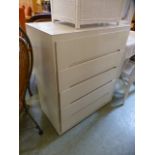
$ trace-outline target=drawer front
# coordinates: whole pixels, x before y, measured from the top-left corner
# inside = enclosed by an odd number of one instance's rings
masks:
[[[59,70],[63,70],[65,69],[76,65],[87,61],[93,59],[97,58],[109,53],[121,50],[123,48],[124,48],[126,42],[126,38],[128,34],[129,33],[125,31],[121,31],[119,32],[115,32],[106,34],[102,34],[94,36],[84,37],[62,41],[57,41],[56,44],[57,59],[58,63],[58,68]]]
[[[113,86],[112,85],[108,85],[108,89],[106,85],[106,87],[99,88],[96,92],[94,92],[91,94],[87,96],[82,99],[81,99],[70,106],[62,111],[62,132],[64,132],[75,125],[85,118],[93,112],[94,112],[107,103],[112,99],[113,90]]]
[[[109,70],[89,79],[68,89],[65,89],[67,90],[61,92],[60,94],[61,106],[62,109],[78,100],[84,96],[85,96],[96,89],[112,80],[116,78],[117,70],[119,69],[115,68],[110,70]]]
[[[60,92],[64,91],[64,90],[72,87],[80,83],[93,77],[98,74],[102,73],[105,71],[113,68],[119,66],[123,56],[123,52],[119,51],[121,52],[117,52],[110,54],[109,54],[105,56],[92,60],[86,62],[67,69],[62,71],[58,71],[59,77],[59,88]]]

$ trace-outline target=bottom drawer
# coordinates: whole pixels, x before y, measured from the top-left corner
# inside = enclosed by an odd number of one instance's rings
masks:
[[[89,115],[94,112],[101,107],[111,100],[113,92],[114,85],[114,81],[112,82],[111,82],[105,86],[103,86],[90,94],[82,98],[72,105],[68,106],[66,109],[62,110],[62,132],[64,132],[70,128],[72,127],[83,119],[87,117]]]

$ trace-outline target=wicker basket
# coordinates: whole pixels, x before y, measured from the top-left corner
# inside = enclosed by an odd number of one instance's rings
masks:
[[[89,24],[93,24],[111,22],[118,22],[120,21],[123,8],[125,5],[126,0],[51,0],[51,6],[53,23],[56,19],[57,20],[68,22],[74,24],[76,28],[80,28],[81,25]]]

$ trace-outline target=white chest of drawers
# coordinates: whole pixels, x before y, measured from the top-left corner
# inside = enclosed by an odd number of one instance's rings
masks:
[[[111,100],[115,81],[120,73],[120,68],[123,61],[124,54],[124,50],[129,31],[129,25],[122,25],[102,27],[92,28],[85,28],[78,30],[68,26],[57,23],[47,22],[45,23],[37,23],[27,24],[27,31],[32,43],[34,55],[34,69],[36,74],[39,92],[41,107],[59,134],[63,133],[91,114]]]

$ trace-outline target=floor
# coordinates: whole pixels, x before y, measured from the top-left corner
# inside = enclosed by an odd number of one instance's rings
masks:
[[[37,97],[33,97],[29,102],[33,104],[31,109],[33,114],[36,119],[41,125],[45,133],[42,136],[38,135],[36,130],[33,124],[29,118],[24,114],[20,117],[20,155],[135,155],[135,135],[134,131],[135,127],[135,105],[134,107],[135,100],[135,96],[133,92],[127,99],[125,105],[116,108],[112,108],[110,103],[105,106],[95,113],[90,116],[79,124],[61,136],[58,136],[50,123],[46,117],[41,111]]]

